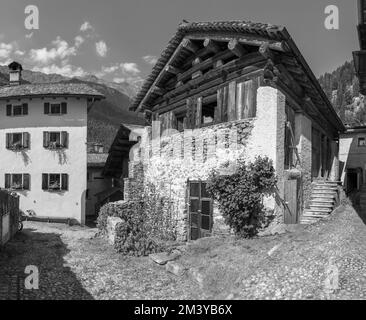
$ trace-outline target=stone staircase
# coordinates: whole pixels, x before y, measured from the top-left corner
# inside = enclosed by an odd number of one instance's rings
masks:
[[[327,181],[317,181],[312,191],[309,202],[308,208],[305,209],[300,221],[301,224],[311,224],[316,222],[323,218],[328,217],[338,204],[339,200],[338,187],[339,182]],[[366,205],[366,196],[365,198],[365,207]]]

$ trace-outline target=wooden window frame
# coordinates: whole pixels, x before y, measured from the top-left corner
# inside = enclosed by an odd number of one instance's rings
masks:
[[[58,102],[54,103],[50,102],[45,102],[44,105],[44,114],[51,116],[61,116],[67,114],[68,105],[67,102]],[[57,107],[58,105],[59,111],[60,112],[53,112],[52,108]]]
[[[14,151],[30,149],[30,134],[27,132],[12,132],[10,133],[6,133],[6,149]],[[21,144],[16,147],[15,149],[14,144],[14,135],[21,135]]]
[[[14,191],[29,191],[30,189],[30,176],[29,174],[19,173],[6,173],[5,175],[5,188]],[[21,178],[21,185],[17,188],[14,187],[14,180],[15,176],[20,176]],[[25,179],[26,175],[28,178],[28,186],[25,187]],[[7,183],[7,175],[10,179],[9,183],[10,185],[8,186],[6,185]]]
[[[69,191],[69,175],[64,173],[43,173],[42,176],[42,190],[50,192],[62,192]],[[51,180],[51,176],[55,176],[58,177],[58,181],[59,185],[57,188],[56,186],[51,188],[50,189]],[[43,180],[46,175],[47,177],[47,186],[44,185],[44,180]],[[65,184],[65,180],[64,182],[65,176],[67,176],[66,181],[66,187]]]
[[[69,135],[67,131],[44,131],[43,134],[43,145],[45,149],[53,150],[57,150],[68,149],[69,147]],[[53,134],[58,134],[59,136],[59,141],[51,141],[51,135]]]
[[[357,146],[361,148],[362,148],[366,147],[366,138],[364,137],[358,137],[357,142]],[[360,141],[364,141],[364,144],[360,144]]]
[[[29,113],[28,108],[28,104],[26,103],[22,103],[24,104],[15,104],[17,105],[10,104],[6,105],[6,116],[11,117],[18,117],[27,116]],[[14,114],[15,107],[20,109],[20,114]]]

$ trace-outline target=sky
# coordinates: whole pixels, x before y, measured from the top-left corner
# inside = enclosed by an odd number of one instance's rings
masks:
[[[19,61],[27,69],[49,73],[57,73],[67,76],[80,76],[92,74],[109,81],[139,83],[149,74],[154,63],[182,20],[197,21],[240,20],[284,25],[289,32],[316,76],[332,71],[352,57],[352,51],[359,49],[356,27],[357,23],[357,0],[192,0],[33,0],[0,0],[0,64],[6,64],[14,60]],[[339,9],[339,30],[328,30],[323,26],[327,16],[324,11],[328,5],[336,5]],[[35,5],[39,11],[39,30],[27,30],[24,21],[30,15],[25,13],[25,8],[30,5]]]

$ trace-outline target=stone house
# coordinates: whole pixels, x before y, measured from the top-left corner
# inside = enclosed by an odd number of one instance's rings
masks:
[[[63,83],[31,84],[24,84],[21,77],[22,67],[19,63],[14,62],[9,65],[10,77],[10,84],[0,87],[0,187],[15,192],[19,195],[20,209],[25,212],[30,209],[40,220],[74,220],[82,224],[85,222],[87,178],[87,116],[88,112],[95,102],[105,98],[102,94],[85,84]]]
[[[136,186],[154,185],[156,189],[171,205],[171,212],[177,222],[179,238],[188,240],[229,231],[219,211],[205,190],[206,181],[212,169],[219,169],[225,174],[234,168],[237,159],[252,160],[257,156],[268,156],[272,161],[278,177],[278,193],[267,199],[265,205],[276,217],[271,226],[275,228],[278,224],[307,222],[323,204],[314,201],[312,194],[318,183],[325,187],[325,181],[338,181],[338,133],[344,130],[343,125],[296,45],[284,27],[252,22],[233,21],[224,22],[181,23],[148,77],[131,106],[132,110],[144,113],[148,123],[139,142],[130,150],[129,163],[129,177],[125,179],[125,200],[133,198]],[[121,164],[122,157],[114,154],[114,161]],[[333,201],[327,211],[334,206]]]

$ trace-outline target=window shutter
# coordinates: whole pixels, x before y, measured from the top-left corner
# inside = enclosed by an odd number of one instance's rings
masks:
[[[48,174],[42,174],[42,190],[48,190]]]
[[[11,181],[11,175],[9,174],[5,174],[5,187],[6,189],[10,189]]]
[[[6,148],[9,149],[10,149],[10,145],[11,135],[12,134],[8,133],[6,135]]]
[[[66,102],[62,102],[61,105],[61,114],[67,114],[67,103]]]
[[[23,147],[28,149],[29,147],[30,149],[30,134],[26,132],[24,133],[23,134]]]
[[[49,145],[50,137],[50,133],[48,132],[44,132],[43,135],[43,144],[44,148],[47,148]]]
[[[25,103],[21,106],[23,106],[23,115],[28,115],[28,105],[29,104]]]
[[[6,114],[7,116],[11,116],[12,114],[12,105],[7,105],[6,108]]]
[[[44,114],[49,114],[50,112],[50,103],[46,102],[45,104],[44,102]]]
[[[61,143],[64,148],[68,148],[68,133],[64,131],[62,132],[61,133]]]
[[[68,189],[68,174],[62,174],[61,177],[61,190],[63,190],[67,191]]]
[[[23,189],[26,190],[30,190],[30,175],[28,174],[24,174],[23,177]]]

